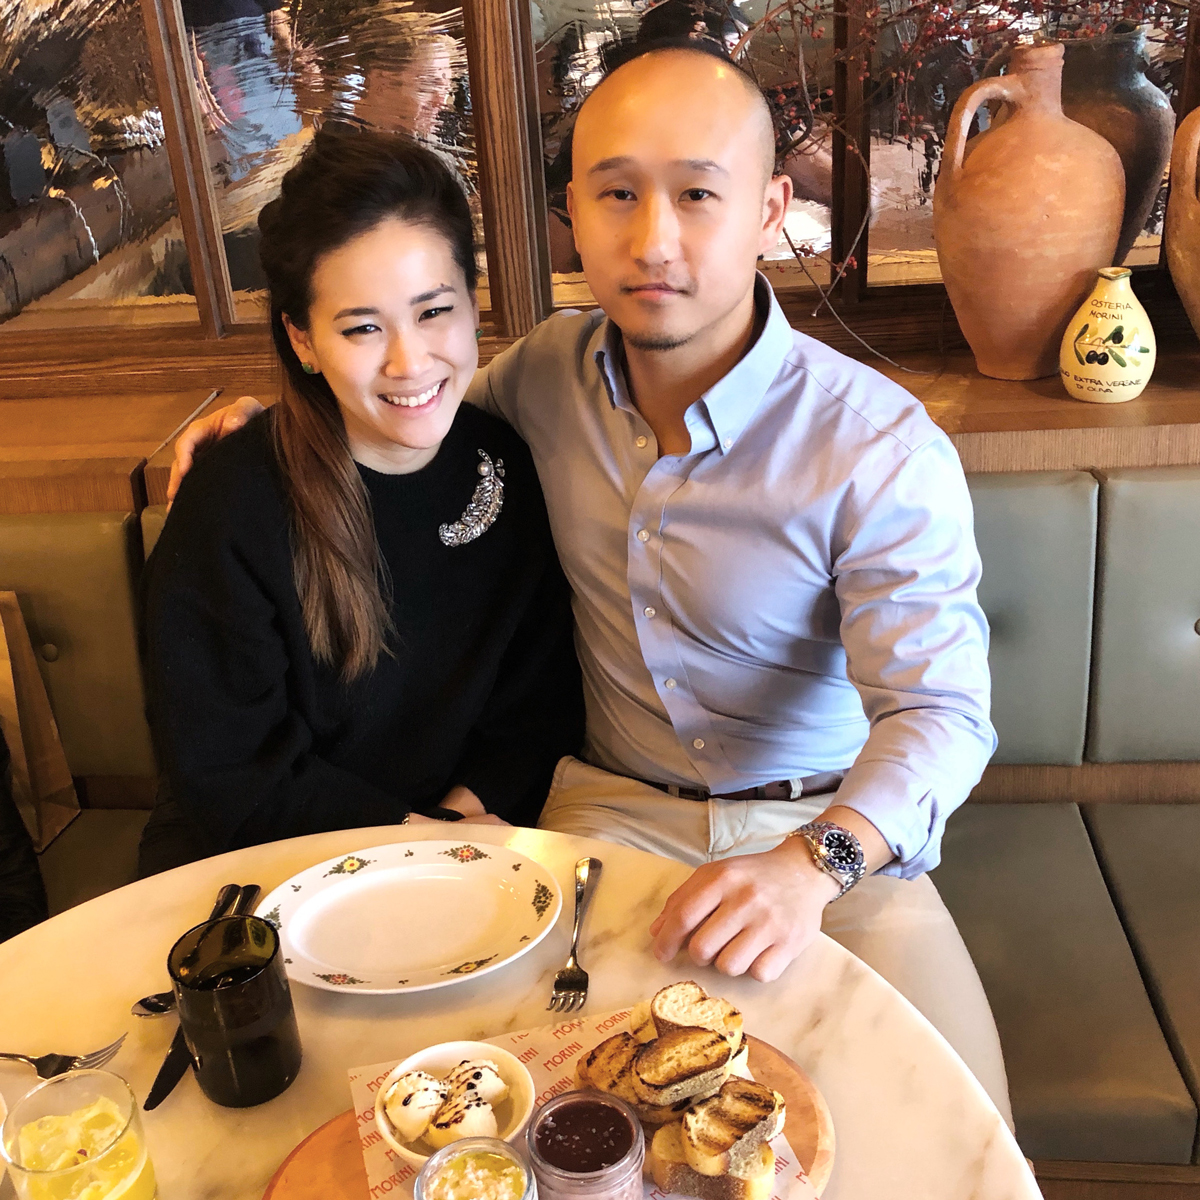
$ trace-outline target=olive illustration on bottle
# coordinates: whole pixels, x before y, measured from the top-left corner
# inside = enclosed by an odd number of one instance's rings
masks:
[[[1127,356],[1149,354],[1149,347],[1139,344],[1137,327],[1131,330],[1127,339],[1123,325],[1118,325],[1102,339],[1097,338],[1099,330],[1089,338],[1090,323],[1084,323],[1075,335],[1072,348],[1079,364],[1105,366],[1111,359],[1121,368],[1128,368]],[[1080,350],[1081,346],[1094,348],[1086,350],[1086,355]]]

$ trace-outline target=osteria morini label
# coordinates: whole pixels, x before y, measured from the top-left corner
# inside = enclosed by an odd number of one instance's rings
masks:
[[[1060,349],[1060,376],[1069,394],[1076,399],[1101,403],[1123,402],[1139,396],[1149,382],[1156,360],[1156,342],[1147,314],[1130,286],[1131,272],[1126,268],[1105,268],[1100,270],[1094,289],[1069,323]]]

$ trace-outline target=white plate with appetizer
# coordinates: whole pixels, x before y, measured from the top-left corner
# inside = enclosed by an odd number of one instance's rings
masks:
[[[553,876],[541,864],[515,851],[462,838],[451,841],[418,841],[371,847],[319,863],[285,881],[261,902],[256,913],[277,928],[289,980],[326,990],[370,994],[395,994],[444,987],[499,968],[526,953],[551,930],[561,910],[561,893]]]

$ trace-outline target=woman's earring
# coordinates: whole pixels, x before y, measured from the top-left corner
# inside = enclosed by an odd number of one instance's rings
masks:
[[[303,370],[306,374],[313,375],[317,373],[317,367],[314,365],[307,362],[302,362],[301,365]]]
[[[475,336],[477,341],[481,339],[483,335],[481,328],[477,328],[475,332]]]

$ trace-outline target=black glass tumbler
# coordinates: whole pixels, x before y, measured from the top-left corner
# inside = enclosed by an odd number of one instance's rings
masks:
[[[235,916],[204,923],[188,931],[172,947],[168,959],[182,1027],[200,1087],[208,1098],[222,1106],[245,1107],[260,1104],[282,1093],[295,1079],[301,1064],[301,1043],[276,929],[266,921],[252,916]]]

